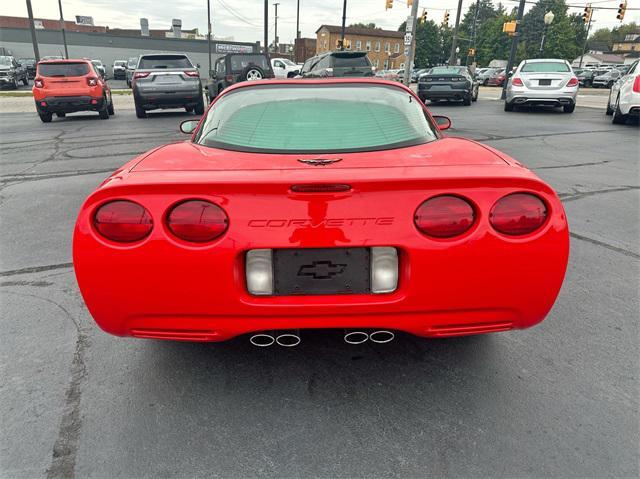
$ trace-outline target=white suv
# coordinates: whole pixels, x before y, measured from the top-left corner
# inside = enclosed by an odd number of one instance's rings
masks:
[[[288,59],[284,58],[271,58],[271,63],[272,69],[276,78],[292,78],[298,75],[301,67],[295,63]]]
[[[615,124],[622,124],[626,123],[627,118],[632,116],[640,117],[640,60],[637,60],[630,68],[628,72],[624,75],[615,83],[611,87],[606,110],[607,115],[612,115],[612,122]]]

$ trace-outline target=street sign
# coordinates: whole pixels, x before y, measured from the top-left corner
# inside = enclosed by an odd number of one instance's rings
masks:
[[[406,33],[404,37],[404,44],[408,46],[409,44],[410,46],[412,42],[412,38],[414,36],[410,33]]]
[[[407,33],[411,33],[413,31],[414,19],[412,16],[408,16],[406,22],[406,31]]]
[[[94,21],[92,16],[81,16],[77,15],[75,16],[76,20],[76,24],[94,26]]]

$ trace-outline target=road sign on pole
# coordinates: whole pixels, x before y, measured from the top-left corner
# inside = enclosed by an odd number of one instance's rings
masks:
[[[415,23],[418,11],[419,0],[413,0],[411,14],[407,19],[405,30],[405,62],[403,83],[408,86],[410,85],[411,76],[415,53],[415,37],[412,32],[415,30]]]
[[[408,46],[411,45],[413,39],[413,35],[410,33],[406,33],[404,37],[404,44]]]

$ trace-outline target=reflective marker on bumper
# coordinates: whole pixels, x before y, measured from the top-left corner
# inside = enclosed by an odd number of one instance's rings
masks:
[[[246,257],[246,272],[247,288],[250,293],[254,295],[273,295],[273,270],[272,249],[255,249],[247,252]]]
[[[389,293],[397,290],[398,276],[398,259],[397,250],[392,247],[373,247],[371,250],[371,289],[372,293]]]

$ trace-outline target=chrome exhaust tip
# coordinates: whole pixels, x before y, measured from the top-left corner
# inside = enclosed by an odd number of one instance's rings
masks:
[[[387,343],[391,341],[395,338],[395,334],[393,332],[385,330],[379,330],[370,333],[369,338],[372,342],[376,343],[381,344]]]
[[[365,343],[369,338],[369,334],[363,331],[349,331],[344,333],[344,341],[349,344],[354,345]]]
[[[301,338],[297,332],[288,332],[286,333],[280,334],[275,338],[275,342],[280,346],[285,347],[294,347],[301,343]]]
[[[268,347],[274,344],[276,340],[272,334],[264,333],[253,334],[249,339],[251,344],[257,347]]]

